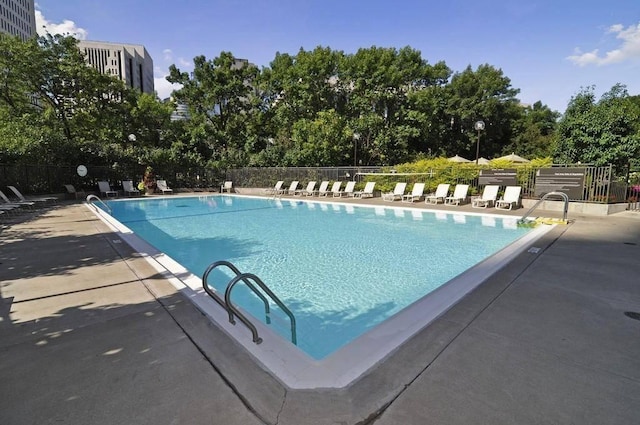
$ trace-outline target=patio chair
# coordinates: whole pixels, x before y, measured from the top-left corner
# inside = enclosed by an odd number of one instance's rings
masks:
[[[438,185],[434,194],[428,195],[426,196],[425,201],[426,204],[439,204],[440,200],[444,203],[446,197],[447,197],[450,185],[451,184],[445,184],[443,183]]]
[[[383,192],[382,197],[384,201],[395,201],[396,199],[401,200],[404,195],[407,183],[405,182],[398,182],[395,186],[393,192],[384,193]]]
[[[271,188],[265,189],[265,194],[269,194],[274,195],[278,194],[282,189],[281,189],[284,183],[284,181],[277,181],[277,182],[273,188]]]
[[[288,189],[285,191],[287,195],[294,195],[297,189],[299,182],[300,181],[292,181]]]
[[[106,181],[99,181],[98,184],[99,189],[100,193],[106,195],[104,196],[109,197],[111,196],[116,197],[118,196],[118,192],[111,189],[110,184]]]
[[[67,192],[67,194],[72,196],[76,199],[81,199],[85,197],[86,195],[84,191],[82,190],[76,190],[74,186],[71,184],[65,184],[64,186]]]
[[[340,190],[342,183],[341,181],[337,181],[333,183],[330,191],[323,193],[319,193],[319,196],[323,196],[326,197],[330,194],[331,194],[335,197],[339,196]]]
[[[7,186],[16,196],[20,201],[25,202],[57,202],[59,198],[55,197],[36,197],[38,198],[30,197],[29,199],[25,198],[19,190],[14,186]]]
[[[477,198],[472,199],[472,208],[486,208],[495,204],[498,195],[499,185],[486,185],[483,190],[483,192],[481,196]]]
[[[315,181],[309,181],[305,189],[298,189],[294,191],[294,195],[299,196],[305,195],[306,196],[310,196],[312,195],[315,188],[317,182]]]
[[[122,180],[123,193],[129,196],[136,196],[140,195],[140,191],[136,188],[133,185],[133,181],[131,180],[124,180],[123,182]]]
[[[167,184],[166,180],[157,180],[156,183],[157,188],[163,193],[161,194],[168,194],[166,193],[173,194],[173,189],[169,188]]]
[[[338,197],[347,196],[345,197],[353,196],[356,182],[354,181],[348,181],[345,186],[344,190],[339,191],[337,192],[333,192],[333,197]]]
[[[376,183],[377,182],[367,182],[365,186],[364,190],[360,191],[354,193],[353,196],[359,198],[364,198],[373,197],[374,195],[374,190]]]
[[[457,184],[452,195],[445,198],[445,205],[455,205],[457,206],[465,202],[467,197],[469,186],[468,184]]]
[[[232,189],[233,189],[233,185],[232,181],[225,181],[221,187],[221,188],[220,192],[223,193],[226,191],[226,192],[231,193]]]
[[[0,203],[0,209],[10,212],[14,212],[21,208],[30,207],[34,207],[37,203],[30,201],[13,201],[8,198],[1,190],[0,193],[0,198],[4,201]]]
[[[507,186],[502,199],[496,201],[495,206],[498,209],[511,210],[519,205],[520,200],[521,186]]]
[[[314,190],[312,195],[325,196],[328,190],[329,181],[322,181],[320,185],[318,190]]]
[[[412,190],[413,191],[409,194],[403,195],[401,202],[408,202],[413,203],[414,201],[418,201],[423,197],[424,191],[425,183],[414,183]]]

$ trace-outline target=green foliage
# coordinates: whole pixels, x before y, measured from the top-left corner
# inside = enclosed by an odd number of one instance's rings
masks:
[[[640,97],[629,97],[624,86],[616,85],[597,102],[590,88],[573,97],[564,116],[558,121],[559,114],[537,101],[531,108],[518,105],[517,91],[502,71],[487,64],[454,73],[442,62],[430,65],[415,48],[363,48],[352,55],[320,46],[310,51],[301,49],[294,55],[277,53],[269,66],[261,70],[225,51],[210,61],[203,56],[194,57],[194,72],[186,73],[171,65],[168,81],[182,85],[165,104],[154,96],[131,90],[118,80],[88,67],[74,37],[50,35],[26,42],[4,35],[0,37],[0,154],[5,162],[39,162],[43,159],[60,164],[92,163],[122,169],[141,169],[150,164],[159,169],[209,167],[213,173],[231,167],[254,166],[290,166],[387,165],[401,172],[429,172],[428,191],[440,182],[467,181],[477,176],[476,165],[452,164],[436,156],[460,155],[474,158],[479,135],[481,156],[492,158],[511,151],[527,157],[555,157],[557,162],[614,163],[619,169],[640,156]],[[188,106],[189,120],[172,122],[170,116],[177,102]],[[479,134],[472,127],[477,120],[484,120],[486,128]],[[492,167],[510,167],[514,164],[491,162]],[[392,176],[380,186],[395,184]]]
[[[592,88],[584,89],[571,99],[565,114],[559,123],[558,128],[556,147],[554,156],[558,162],[574,163],[579,162],[591,164],[598,166],[612,164],[620,171],[630,164],[632,160],[640,156],[640,103],[637,97],[629,97],[625,87],[621,85],[615,85],[611,90],[603,95],[597,102]]]

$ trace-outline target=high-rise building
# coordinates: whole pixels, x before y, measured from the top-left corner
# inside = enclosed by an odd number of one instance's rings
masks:
[[[30,38],[37,36],[35,16],[34,0],[0,0],[0,32],[9,34],[14,36],[18,36],[25,41]]]
[[[153,61],[151,57],[144,46],[140,45],[123,44],[82,40],[78,44],[79,49],[86,55],[87,62],[93,67],[102,73],[112,75],[125,82],[130,87],[138,89],[142,92],[154,94]]]

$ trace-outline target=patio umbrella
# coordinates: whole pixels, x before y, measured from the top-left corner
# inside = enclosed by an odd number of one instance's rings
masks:
[[[527,163],[531,162],[527,159],[519,156],[514,153],[510,154],[496,159],[501,160],[507,160],[516,163]]]
[[[460,163],[466,163],[471,162],[471,161],[458,155],[456,155],[453,157],[448,158],[448,161]]]
[[[481,165],[486,165],[490,163],[491,162],[487,159],[483,157],[480,157],[478,160],[478,164]]]

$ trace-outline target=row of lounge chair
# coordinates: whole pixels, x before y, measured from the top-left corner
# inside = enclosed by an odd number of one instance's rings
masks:
[[[502,199],[497,199],[500,186],[496,185],[486,185],[481,196],[471,198],[472,208],[486,208],[492,206],[496,208],[510,210],[518,206],[520,202],[521,186],[506,186]],[[439,184],[435,193],[426,197],[425,202],[429,204],[438,204],[441,200],[444,204],[451,205],[460,205],[466,201],[468,193],[469,185],[465,184],[457,184],[452,195],[448,195],[450,186],[449,184]]]
[[[118,191],[112,189],[107,181],[99,181],[98,186],[100,194],[106,197],[118,197]],[[126,180],[122,182],[123,193],[127,196],[139,196],[141,193],[134,185],[132,180]],[[156,180],[156,186],[158,190],[162,192],[162,194],[173,194],[173,189],[169,188],[165,180]],[[65,185],[68,192],[76,194],[76,199],[80,193],[84,196],[84,192],[79,192],[71,185]]]
[[[54,203],[59,199],[56,197],[26,197],[14,186],[7,186],[15,198],[16,199],[10,199],[4,192],[0,190],[0,217],[3,217],[19,213],[53,203]]]
[[[411,203],[419,201],[424,197],[426,204],[437,204],[441,202],[447,205],[456,206],[466,203],[468,196],[469,184],[456,184],[452,194],[449,194],[450,184],[439,184],[434,194],[424,195],[425,183],[415,183],[410,193],[405,193],[407,184],[401,181],[395,185],[393,192],[382,193],[382,199],[386,201],[399,201]],[[323,181],[316,191],[316,181],[310,181],[305,188],[298,188],[299,181],[293,181],[287,190],[283,188],[284,181],[278,181],[274,187],[266,190],[266,194],[274,195],[313,196],[327,196],[331,194],[335,197],[349,196],[356,197],[372,197],[376,182],[367,182],[363,191],[354,191],[355,181],[348,181],[345,188],[341,190],[342,182],[336,180],[330,190],[328,189],[329,181]],[[492,206],[499,209],[506,209],[510,210],[519,205],[521,186],[507,186],[502,198],[498,200],[499,185],[486,185],[481,196],[471,198],[472,208],[486,208]]]
[[[367,182],[363,190],[359,191],[355,190],[356,181],[348,181],[342,190],[342,181],[335,181],[329,190],[329,181],[322,181],[318,189],[316,189],[317,181],[310,181],[305,188],[299,188],[299,181],[292,181],[288,189],[283,188],[284,181],[278,181],[274,187],[265,190],[265,194],[276,196],[284,195],[303,196],[312,196],[327,197],[330,195],[334,197],[343,197],[366,198],[374,196],[375,182]]]

